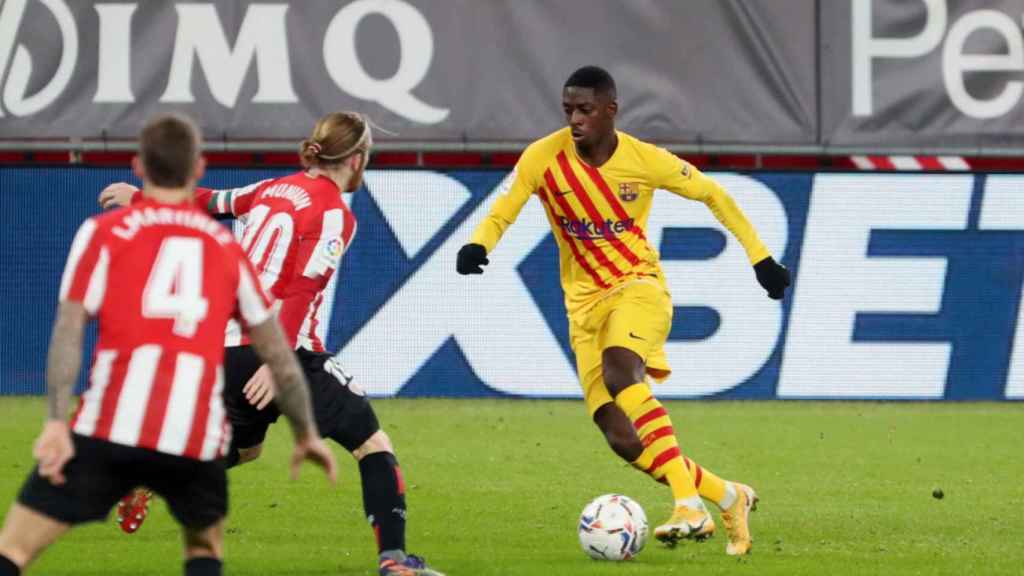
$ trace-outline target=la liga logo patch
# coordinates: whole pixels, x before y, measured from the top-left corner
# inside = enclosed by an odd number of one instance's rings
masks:
[[[327,256],[333,259],[336,259],[341,257],[343,250],[342,240],[335,238],[329,241],[325,246],[325,251]]]

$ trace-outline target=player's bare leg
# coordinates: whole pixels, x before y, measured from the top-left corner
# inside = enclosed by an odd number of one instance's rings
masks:
[[[693,479],[686,467],[667,412],[653,396],[645,381],[646,369],[642,358],[632,350],[620,347],[610,347],[602,351],[602,372],[604,383],[620,411],[632,425],[640,446],[640,454],[629,461],[636,467],[670,486],[674,500],[674,510],[669,520],[654,529],[655,538],[672,546],[681,539],[703,540],[713,535],[715,528],[714,522],[704,505]],[[610,423],[616,427],[605,432],[607,438],[611,432],[614,439],[621,435],[622,420],[609,408],[598,425]],[[636,454],[636,445],[631,445],[625,453],[615,451],[626,457]]]
[[[602,432],[610,448],[621,458],[630,463],[635,461],[643,454],[644,447],[632,423],[622,410],[615,403],[607,403],[600,407],[594,414],[594,422]]]
[[[379,575],[384,576],[443,576],[443,574],[429,567],[422,557],[405,553],[405,486],[390,438],[383,430],[377,430],[361,445],[351,452],[359,466],[363,493],[364,509],[373,527],[379,550]]]
[[[14,503],[7,514],[0,536],[0,576],[17,575],[29,565],[39,554],[70,529],[70,525],[58,521],[18,503]]]
[[[239,457],[237,464],[238,465],[244,464],[255,460],[261,456],[263,447],[262,443],[251,447],[238,449]]]
[[[223,542],[223,518],[209,527],[199,529],[183,528],[185,566],[184,570],[185,576],[220,576],[222,572]]]

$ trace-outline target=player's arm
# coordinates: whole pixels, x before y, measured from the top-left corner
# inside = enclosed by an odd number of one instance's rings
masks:
[[[776,262],[750,222],[736,202],[718,182],[683,160],[663,149],[656,148],[651,161],[655,167],[657,186],[692,200],[704,203],[716,218],[741,244],[755,270],[757,280],[773,299],[781,299],[790,282],[788,269]]]
[[[248,327],[251,344],[272,373],[276,405],[281,413],[289,420],[295,440],[295,448],[292,458],[292,477],[296,479],[302,460],[311,460],[324,468],[333,484],[336,480],[336,465],[332,454],[320,437],[314,418],[306,379],[299,365],[293,350],[289,345],[276,319],[271,316],[262,323]]]
[[[322,287],[320,283],[306,278],[289,283],[289,291],[277,300],[277,320],[290,347],[294,350],[297,345],[297,337],[310,306]],[[244,385],[243,392],[248,402],[258,410],[263,410],[275,399],[274,378],[267,364],[263,364]],[[326,278],[322,283],[326,285]]]
[[[295,445],[291,465],[293,479],[297,476],[302,460],[310,460],[324,468],[332,482],[336,482],[336,466],[333,455],[321,439],[314,419],[307,382],[294,353],[270,309],[270,302],[260,286],[255,272],[239,246],[235,245],[234,250],[239,268],[239,276],[237,296],[237,316],[247,327],[252,346],[272,373],[275,399],[279,410],[288,419],[294,435]]]
[[[249,335],[253,347],[269,368],[272,374],[278,408],[288,419],[296,438],[318,435],[314,419],[305,377],[296,359],[293,349],[289,344],[276,318],[270,317],[263,322],[249,327]]]
[[[80,302],[64,301],[59,304],[48,351],[46,370],[48,397],[48,414],[45,426],[34,446],[34,456],[38,462],[40,475],[56,486],[65,483],[63,467],[74,455],[74,449],[66,419],[74,385],[81,367],[84,326],[88,320],[88,313]]]
[[[200,187],[195,188],[194,195],[194,201],[196,205],[206,210],[211,216],[231,218],[244,216],[249,210],[255,197],[255,190],[270,180],[264,180],[244,187],[222,190]],[[106,209],[135,204],[143,200],[140,188],[122,181],[108,185],[100,194],[98,200],[101,207]]]
[[[103,244],[94,219],[87,219],[80,227],[73,240],[62,277],[59,294],[59,302],[48,351],[46,373],[48,396],[48,413],[45,427],[34,445],[34,455],[39,463],[39,474],[57,486],[64,483],[63,466],[75,455],[70,432],[66,421],[73,389],[81,368],[84,329],[89,317],[97,312],[105,296],[110,258],[109,249]]]
[[[65,301],[59,303],[49,345],[46,368],[46,376],[48,395],[48,420],[64,423],[68,414],[73,387],[78,377],[81,367],[84,328],[88,320],[88,314],[81,302]]]
[[[469,242],[460,249],[457,258],[457,271],[461,274],[483,274],[481,266],[489,263],[487,256],[495,247],[505,232],[515,221],[527,201],[536,188],[525,155],[517,165],[508,184],[500,191],[488,215],[476,228]]]

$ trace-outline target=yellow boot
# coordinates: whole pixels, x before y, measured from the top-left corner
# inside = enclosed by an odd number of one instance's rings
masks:
[[[669,520],[654,529],[654,535],[660,541],[668,545],[672,546],[682,539],[704,540],[712,536],[715,530],[715,525],[713,520],[706,510],[693,508],[685,506],[677,506]]]
[[[733,556],[749,554],[752,546],[752,539],[749,528],[749,515],[751,511],[756,510],[759,498],[751,487],[733,481],[737,497],[731,506],[722,512],[722,519],[729,541],[726,548],[726,553]]]

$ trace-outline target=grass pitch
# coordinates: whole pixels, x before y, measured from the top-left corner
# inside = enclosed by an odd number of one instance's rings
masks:
[[[753,484],[763,501],[753,519],[754,555],[743,559],[726,557],[724,532],[707,542],[665,549],[652,540],[635,561],[616,564],[589,560],[579,548],[575,529],[579,512],[590,499],[605,492],[622,492],[641,502],[653,527],[670,513],[670,492],[614,458],[578,401],[472,400],[377,400],[375,404],[383,425],[395,441],[409,489],[409,548],[452,576],[466,575],[877,574],[1020,574],[1024,559],[1024,515],[1024,404],[936,404],[667,402],[686,453],[718,474]],[[288,430],[284,424],[274,427],[262,459],[231,472],[231,513],[226,544],[227,575],[375,575],[374,543],[362,513],[357,467],[340,447],[341,483],[332,489],[318,472],[307,467],[300,482],[287,481]],[[111,522],[79,528],[55,546],[27,573],[42,575],[180,575],[179,532],[162,504],[156,503],[144,528],[128,537]],[[2,398],[0,408],[0,503],[6,509],[31,466],[30,444],[42,425],[43,399]],[[932,497],[937,487],[945,493],[942,500]]]

